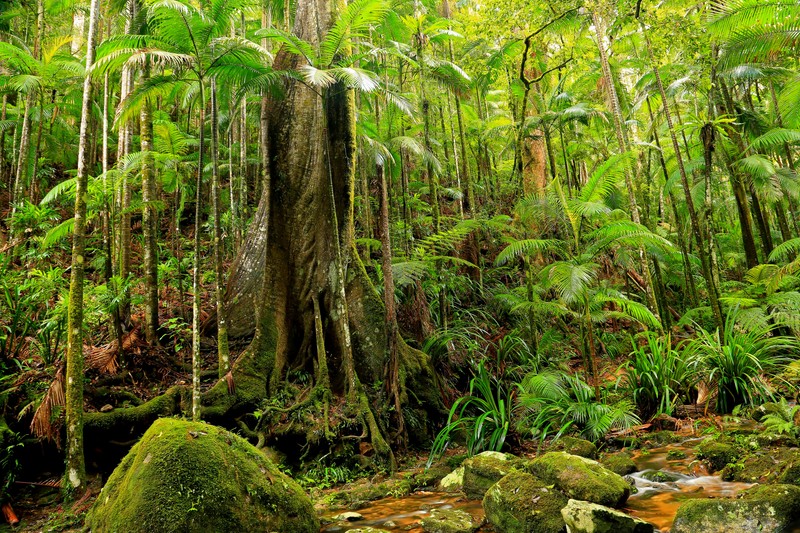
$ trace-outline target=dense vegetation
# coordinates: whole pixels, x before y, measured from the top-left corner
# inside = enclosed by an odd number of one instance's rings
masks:
[[[0,9],[0,501],[24,466],[33,438],[56,444],[67,455],[66,486],[83,489],[88,448],[116,435],[139,436],[158,415],[182,414],[232,428],[256,444],[278,447],[320,483],[346,480],[358,452],[376,459],[369,468],[395,468],[395,453],[418,447],[436,457],[454,440],[466,443],[469,453],[514,448],[527,441],[572,434],[595,441],[697,403],[705,413],[726,413],[796,394],[800,298],[800,69],[800,6],[790,0],[684,0],[662,3],[627,0],[450,2],[367,0],[342,1],[144,0],[76,2],[5,0]],[[797,433],[796,416],[772,417],[777,433]],[[345,467],[341,478],[329,480],[327,467]]]

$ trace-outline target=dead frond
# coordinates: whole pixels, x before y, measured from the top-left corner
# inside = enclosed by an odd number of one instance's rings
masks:
[[[59,426],[53,416],[55,408],[65,406],[64,369],[62,365],[56,372],[55,376],[43,398],[39,406],[34,413],[30,426],[31,432],[36,437],[54,441],[59,446]]]
[[[234,379],[232,373],[232,371],[228,371],[224,377],[223,379],[224,379],[227,385],[229,395],[233,395],[235,392],[235,384]]]

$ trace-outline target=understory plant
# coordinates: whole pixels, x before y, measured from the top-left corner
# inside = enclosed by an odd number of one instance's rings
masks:
[[[762,421],[768,431],[778,434],[785,434],[795,438],[800,438],[800,405],[790,406],[785,398],[781,398],[774,411],[766,415]]]
[[[463,435],[466,442],[467,452],[470,456],[487,450],[500,451],[503,447],[510,430],[514,408],[514,388],[491,375],[484,365],[480,364],[475,375],[471,380],[468,394],[457,399],[451,407],[446,425],[441,429],[434,440],[428,462],[428,466],[444,452],[453,439]]]
[[[623,372],[618,381],[617,386],[625,395],[633,400],[643,418],[648,418],[663,413],[671,416],[676,403],[689,400],[693,393],[697,374],[697,363],[695,359],[683,357],[682,353],[673,347],[671,335],[660,336],[657,332],[647,331],[641,335],[645,342],[641,344],[635,339],[630,339],[633,346],[629,360],[620,367]]]
[[[554,371],[528,374],[520,384],[519,403],[522,417],[519,427],[529,429],[533,436],[542,440],[550,436],[558,438],[567,433],[577,433],[588,440],[597,441],[613,430],[626,430],[640,423],[633,403],[628,400],[621,400],[613,403],[596,400],[594,388],[575,375]]]
[[[729,414],[736,405],[753,405],[765,399],[772,398],[772,391],[769,380],[776,375],[783,365],[797,355],[798,343],[796,338],[778,334],[776,326],[765,324],[755,324],[748,328],[743,327],[736,321],[740,311],[735,307],[728,314],[722,328],[712,333],[698,327],[697,336],[686,344],[684,353],[686,358],[696,360],[701,374],[716,390],[717,398],[717,411]]]

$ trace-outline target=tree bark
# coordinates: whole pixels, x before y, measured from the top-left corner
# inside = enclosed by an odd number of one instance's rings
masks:
[[[65,483],[74,494],[86,484],[83,438],[83,299],[85,235],[86,227],[86,191],[88,183],[87,151],[90,134],[89,128],[92,88],[89,72],[94,61],[95,47],[95,36],[99,15],[99,0],[92,0],[90,11],[89,31],[87,41],[86,68],[87,73],[84,80],[78,153],[78,163],[75,198],[71,272],[67,334],[65,420],[67,448]]]
[[[156,234],[157,211],[155,205],[157,198],[155,179],[155,164],[153,154],[153,130],[152,103],[149,99],[144,102],[140,114],[140,144],[143,155],[141,172],[142,180],[142,227],[144,243],[143,250],[145,293],[145,336],[149,345],[158,345],[158,327],[159,323],[158,312],[158,248]],[[144,80],[149,79],[149,66],[145,67]]]
[[[215,297],[217,324],[217,344],[219,377],[223,378],[230,370],[230,353],[228,341],[227,322],[224,311],[223,292],[224,277],[223,264],[223,250],[221,220],[222,211],[220,204],[220,179],[218,167],[218,145],[219,147],[217,89],[216,80],[211,79],[211,141],[212,169],[212,204],[214,222],[213,223],[213,245],[215,280]]]
[[[320,335],[324,341],[331,391],[348,399],[348,406],[361,421],[365,434],[378,456],[391,463],[392,454],[379,427],[362,383],[374,384],[384,379],[384,367],[390,359],[387,340],[391,334],[397,343],[401,371],[399,375],[400,403],[410,403],[408,389],[424,395],[434,410],[440,406],[427,356],[408,347],[395,333],[388,330],[385,311],[358,258],[352,238],[355,140],[354,99],[352,92],[338,83],[319,92],[298,82],[286,80],[282,98],[270,101],[265,189],[257,212],[229,277],[226,302],[231,334],[245,335],[253,331],[252,308],[258,308],[259,325],[252,345],[232,368],[238,394],[242,376],[262,388],[266,378],[269,395],[279,392],[291,368],[319,376],[313,369],[319,358]],[[306,40],[317,43],[330,22],[331,10],[329,0],[317,0],[299,3],[295,19],[295,34]],[[302,59],[280,50],[275,60],[275,69],[297,69]],[[251,370],[255,360],[263,374],[257,378]]]

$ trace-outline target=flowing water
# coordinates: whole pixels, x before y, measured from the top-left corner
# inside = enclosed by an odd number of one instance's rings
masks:
[[[683,501],[693,498],[724,497],[732,497],[752,485],[746,483],[722,481],[718,475],[709,475],[702,463],[696,459],[694,449],[701,439],[689,439],[680,444],[674,444],[637,453],[632,459],[640,470],[630,476],[635,480],[638,493],[630,497],[626,505],[627,512],[653,524],[657,529],[668,530],[671,526],[678,508]],[[666,482],[646,480],[647,472],[662,471],[674,479]],[[684,455],[684,457],[670,455],[670,452]]]
[[[370,506],[357,511],[364,518],[351,523],[336,521],[322,528],[322,533],[335,533],[368,526],[388,531],[402,531],[414,533],[422,533],[423,529],[419,522],[434,508],[447,509],[458,508],[471,514],[474,518],[482,519],[484,515],[480,501],[467,499],[459,495],[431,492],[418,492],[402,498],[388,498],[372,502]],[[336,511],[325,514],[324,518],[330,519],[344,511]],[[486,532],[493,531],[485,527],[479,531]]]
[[[710,475],[701,462],[697,460],[694,449],[702,438],[691,438],[681,443],[636,452],[632,457],[639,471],[631,475],[639,492],[630,497],[624,510],[629,513],[653,524],[658,530],[669,531],[678,508],[683,501],[694,498],[723,497],[734,497],[741,491],[753,485],[745,483],[722,481],[719,475]],[[323,527],[322,533],[334,533],[369,526],[388,531],[408,531],[415,533],[424,532],[419,522],[434,508],[455,508],[464,510],[479,519],[484,516],[480,501],[472,501],[456,495],[432,492],[420,492],[401,498],[389,498],[372,502],[369,507],[358,510],[364,519],[353,523],[335,522]],[[651,471],[662,471],[671,477],[670,481],[651,481],[646,478]],[[484,525],[479,531],[483,533],[493,531],[490,526]],[[326,513],[329,520],[342,511]],[[800,527],[792,529],[792,533],[800,533]]]

